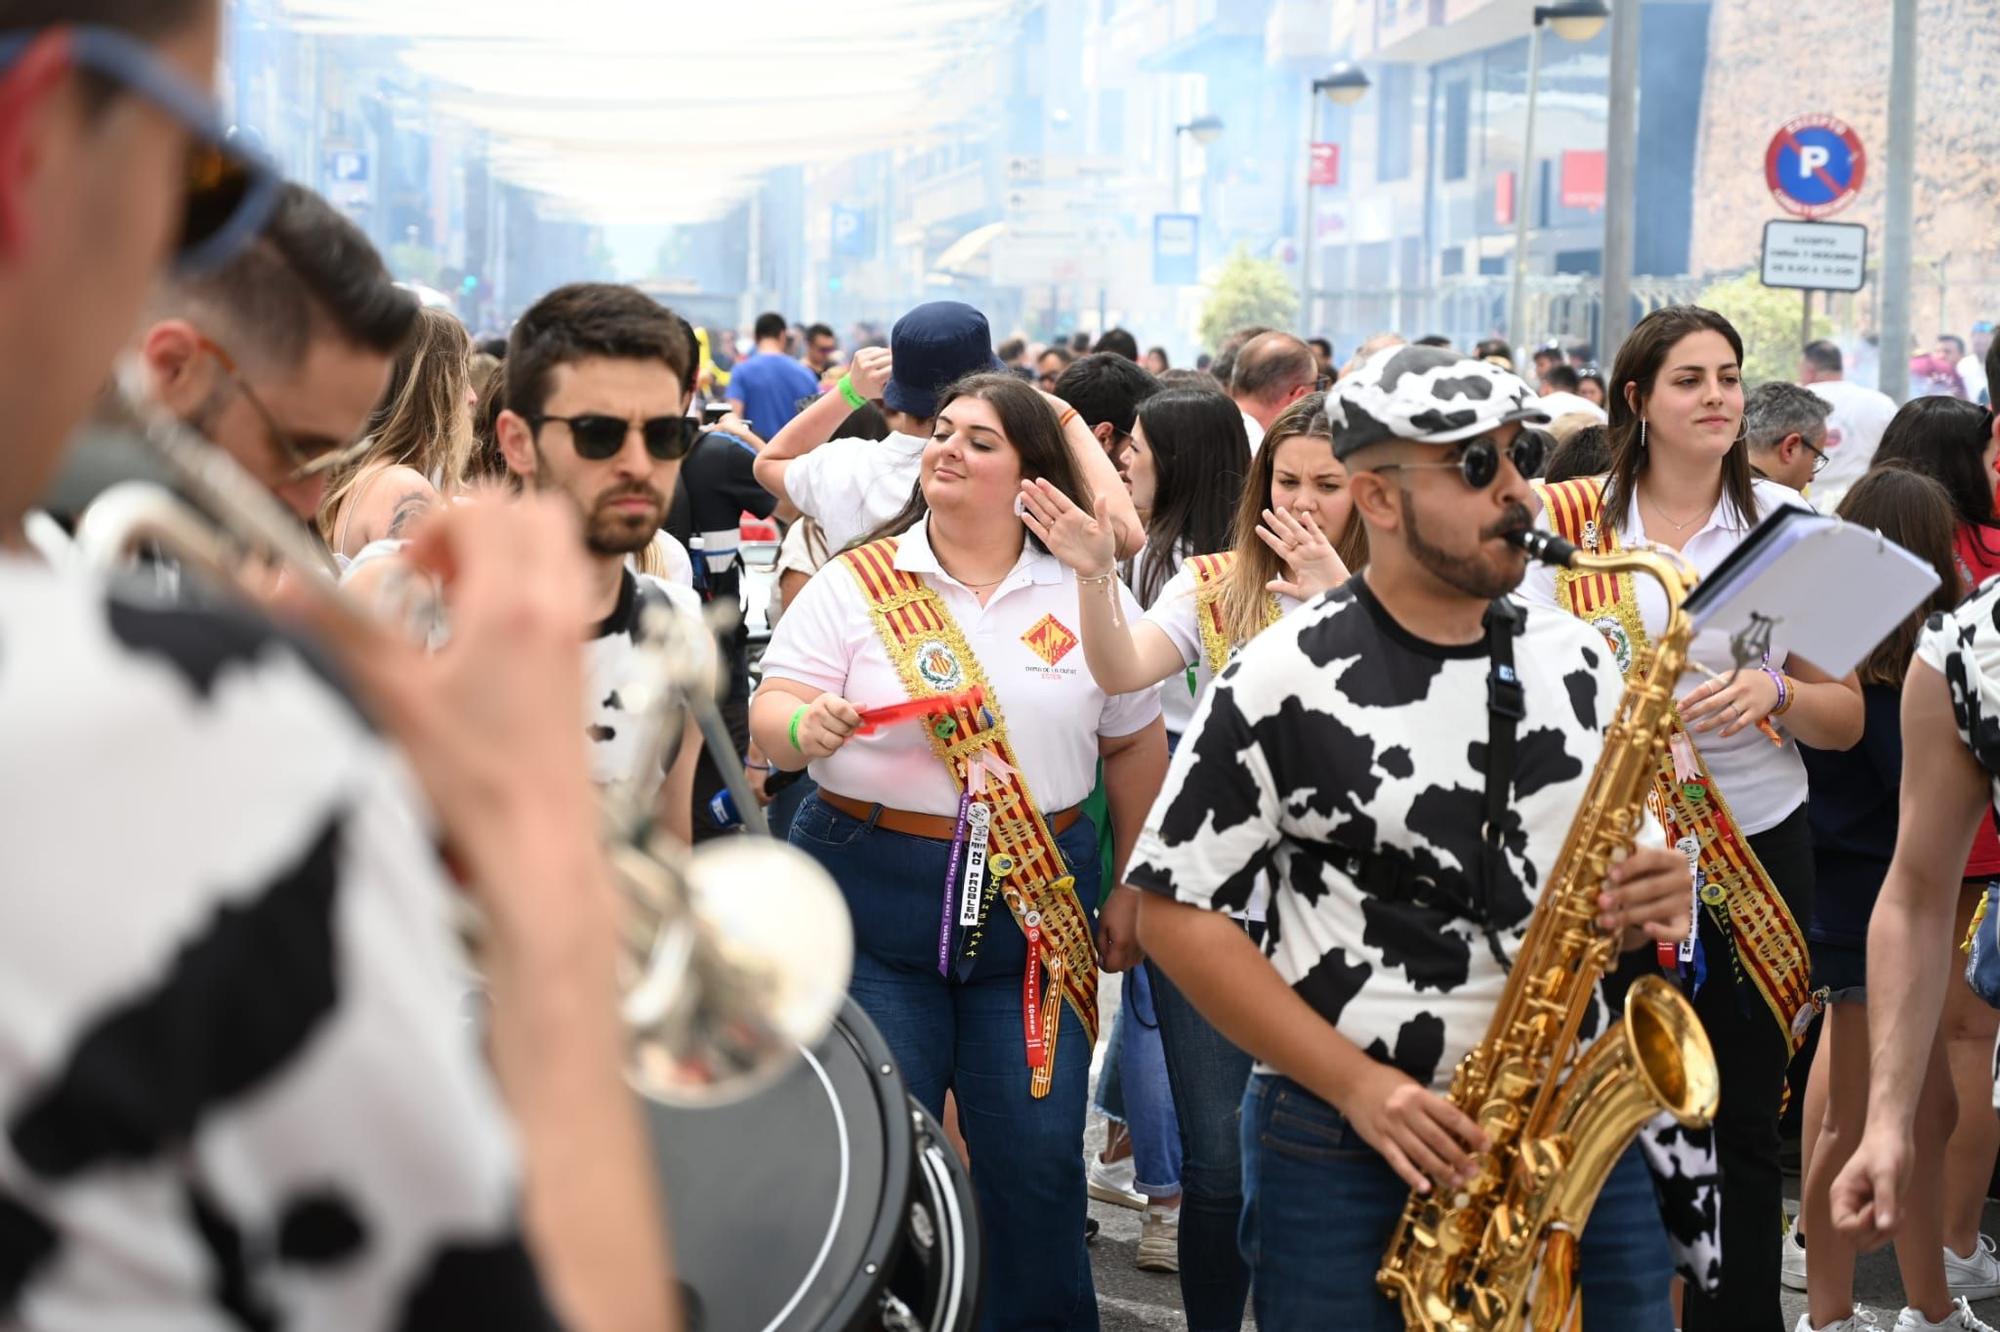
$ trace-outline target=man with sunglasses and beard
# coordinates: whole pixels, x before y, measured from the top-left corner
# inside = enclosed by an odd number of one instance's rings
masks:
[[[1370,541],[1365,572],[1247,644],[1198,709],[1142,834],[1127,877],[1142,893],[1141,945],[1221,1032],[1257,1060],[1243,1103],[1244,1237],[1259,1327],[1275,1332],[1328,1327],[1401,1329],[1402,1311],[1376,1289],[1375,1273],[1410,1191],[1457,1187],[1487,1145],[1478,1126],[1444,1096],[1458,1061],[1482,1036],[1597,760],[1623,684],[1600,638],[1560,614],[1510,601],[1527,561],[1505,538],[1530,526],[1528,483],[1538,445],[1522,425],[1547,419],[1528,386],[1511,373],[1444,349],[1400,346],[1374,354],[1329,397],[1332,437]],[[1580,1241],[1584,1328],[1669,1332],[1672,1257],[1643,1160],[1635,1149],[1615,1166]],[[1687,864],[1650,822],[1640,848],[1610,872],[1597,922],[1630,949],[1685,935],[1690,898]],[[1270,931],[1262,954],[1231,917],[1264,871],[1271,874]],[[1582,1026],[1587,1041],[1607,1026],[1601,998]]]
[[[669,1252],[637,1106],[622,1079],[613,892],[576,725],[547,700],[580,689],[574,519],[553,504],[473,505],[436,517],[416,540],[411,561],[443,578],[454,640],[433,658],[324,605],[315,616],[369,712],[310,650],[243,610],[173,608],[124,600],[82,571],[52,568],[27,553],[25,526],[171,255],[189,269],[224,261],[265,224],[276,174],[230,145],[209,101],[220,36],[217,0],[0,0],[0,398],[7,424],[0,451],[0,976],[0,1326],[41,1331],[108,1327],[574,1328],[663,1331],[673,1326]],[[463,966],[440,843],[483,912],[490,1017],[475,1034],[460,1011]]]
[[[559,288],[540,299],[514,326],[505,363],[508,408],[497,419],[497,436],[510,472],[532,491],[563,497],[581,518],[585,557],[589,568],[588,725],[594,778],[602,784],[630,777],[645,743],[622,697],[646,672],[637,655],[647,641],[649,608],[666,607],[685,617],[678,629],[712,648],[694,590],[637,572],[629,561],[660,532],[685,459],[698,433],[681,375],[692,355],[684,320],[633,287],[582,282]],[[691,791],[701,743],[690,727],[658,793],[663,823],[683,843],[692,839]]]

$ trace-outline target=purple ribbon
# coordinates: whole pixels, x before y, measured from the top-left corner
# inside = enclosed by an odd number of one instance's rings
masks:
[[[968,839],[969,817],[972,797],[969,790],[962,795],[944,885],[938,951],[940,976],[949,977],[953,920],[956,911],[962,856]]]

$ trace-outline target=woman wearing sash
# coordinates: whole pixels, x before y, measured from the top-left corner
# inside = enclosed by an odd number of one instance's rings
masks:
[[[1084,1104],[1097,1015],[1093,911],[1099,888],[1095,829],[1076,809],[1092,789],[1101,756],[1121,866],[1165,773],[1166,751],[1155,691],[1113,697],[1095,683],[1076,649],[1078,578],[1029,536],[1014,508],[1023,479],[1046,479],[1068,496],[1089,504],[1049,398],[1011,376],[977,374],[946,392],[910,503],[878,535],[829,562],[792,601],[766,652],[751,725],[761,751],[786,770],[808,764],[819,789],[795,817],[789,840],[819,860],[843,887],[859,945],[851,992],[888,1040],[909,1088],[935,1115],[952,1089],[974,1172],[988,1254],[981,1328],[1094,1329],[1098,1321],[1085,1242]],[[1134,893],[1119,888],[1104,909],[1103,966],[1120,971],[1136,962]],[[936,707],[861,735],[864,711],[929,698]]]
[[[1235,649],[1316,592],[1338,584],[1366,561],[1366,539],[1347,499],[1345,468],[1334,457],[1320,392],[1302,397],[1273,422],[1237,503],[1231,548],[1210,554],[1175,548],[1179,535],[1161,520],[1180,508],[1184,489],[1216,484],[1153,415],[1170,390],[1144,402],[1128,471],[1135,507],[1147,522],[1148,546],[1135,563],[1134,584],[1148,609],[1136,623],[1084,576],[1079,611],[1085,660],[1101,686],[1114,693],[1164,683],[1163,698],[1171,740]],[[1149,964],[1143,969],[1159,1023],[1182,1141],[1179,1265],[1184,1307],[1191,1332],[1240,1327],[1251,1279],[1235,1238],[1243,1201],[1237,1115],[1252,1063],[1191,1006],[1162,971]],[[1112,566],[1110,526],[1093,520],[1051,487],[1023,486],[1030,529],[1080,575],[1096,575]],[[1262,941],[1262,895],[1242,917],[1246,929]],[[1158,550],[1171,550],[1181,567],[1168,579],[1153,561]]]
[[[1859,741],[1865,717],[1857,678],[1834,679],[1786,651],[1781,622],[1765,644],[1734,644],[1710,634],[1696,637],[1681,685],[1679,717],[1654,790],[1670,838],[1696,864],[1697,942],[1662,954],[1687,983],[1717,1055],[1723,1093],[1714,1135],[1721,1180],[1721,1283],[1710,1293],[1690,1285],[1682,1314],[1685,1330],[1780,1328],[1779,1255],[1771,1240],[1782,1224],[1778,1121],[1787,1067],[1814,1014],[1802,921],[1810,917],[1813,859],[1805,807],[1806,776],[1796,743],[1843,751]],[[1610,387],[1610,473],[1539,488],[1542,525],[1587,550],[1605,551],[1642,543],[1671,548],[1699,574],[1708,574],[1789,491],[1751,476],[1742,428],[1741,339],[1725,317],[1702,308],[1663,308],[1642,320],[1620,348]],[[1639,647],[1665,623],[1664,602],[1650,580],[1577,575],[1534,565],[1521,595],[1560,606],[1601,630],[1621,670],[1630,672]],[[1736,649],[1756,654],[1739,670]]]

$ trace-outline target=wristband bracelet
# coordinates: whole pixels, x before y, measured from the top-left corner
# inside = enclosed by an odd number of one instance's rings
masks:
[[[849,374],[843,374],[836,385],[838,391],[847,402],[851,408],[858,410],[866,406],[868,401],[856,388]]]
[[[1071,420],[1077,418],[1080,414],[1077,408],[1069,407],[1059,416],[1058,423],[1059,429],[1065,429]]]
[[[1783,715],[1789,708],[1795,699],[1795,695],[1786,676],[1776,669],[1767,666],[1763,668],[1765,672],[1772,680],[1777,687],[1778,697],[1777,703],[1769,715],[1775,717]]]
[[[768,763],[759,763],[746,761],[743,765],[747,771],[755,771],[768,772],[774,770],[775,765]]]
[[[809,710],[810,704],[801,704],[795,711],[790,721],[789,728],[789,740],[795,751],[803,752],[799,737],[800,722]]]

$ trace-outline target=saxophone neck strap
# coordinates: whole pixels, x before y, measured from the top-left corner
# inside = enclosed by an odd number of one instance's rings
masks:
[[[1478,878],[1478,919],[1493,957],[1505,968],[1509,965],[1492,924],[1491,909],[1498,883],[1504,872],[1503,819],[1511,799],[1518,727],[1525,716],[1525,697],[1514,663],[1514,640],[1522,627],[1522,612],[1511,600],[1501,596],[1490,603],[1485,616],[1489,661],[1487,692],[1489,729]]]

